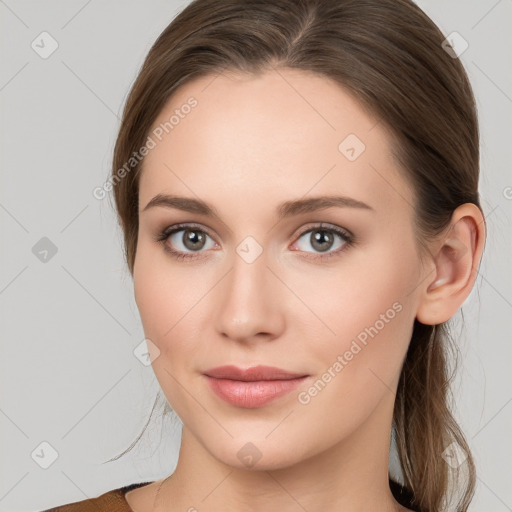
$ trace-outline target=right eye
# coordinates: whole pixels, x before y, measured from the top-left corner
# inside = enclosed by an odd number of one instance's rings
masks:
[[[156,241],[162,243],[166,251],[170,253],[173,257],[180,259],[192,258],[196,257],[194,253],[206,252],[201,249],[210,249],[217,245],[207,232],[197,226],[189,224],[182,224],[173,226],[166,228],[156,236]]]

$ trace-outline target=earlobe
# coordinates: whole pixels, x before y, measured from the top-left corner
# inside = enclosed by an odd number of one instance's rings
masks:
[[[435,325],[445,322],[454,316],[473,288],[482,254],[485,237],[485,228],[484,221],[481,211],[476,205],[468,203],[459,207],[454,211],[450,225],[441,239],[435,246],[435,250],[432,254],[434,268],[425,280],[425,284],[421,291],[420,301],[416,317],[419,322],[429,325]]]

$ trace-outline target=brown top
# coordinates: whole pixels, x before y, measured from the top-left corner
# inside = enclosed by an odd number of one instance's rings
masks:
[[[125,498],[125,494],[133,489],[147,485],[154,482],[143,482],[122,487],[105,493],[96,498],[92,498],[43,511],[44,512],[133,512]],[[396,500],[402,505],[416,512],[427,512],[414,505],[413,493],[405,487],[390,478],[389,481],[391,490]]]
[[[64,505],[44,511],[45,512],[133,512],[125,498],[125,494],[133,489],[147,485],[154,482],[142,482],[144,483],[133,484],[109,491],[95,498],[92,498]]]

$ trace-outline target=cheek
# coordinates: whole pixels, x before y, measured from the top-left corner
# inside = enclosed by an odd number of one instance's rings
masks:
[[[134,266],[134,295],[144,329],[145,336],[150,339],[158,348],[162,357],[158,359],[158,364],[166,363],[175,366],[179,360],[184,358],[186,353],[195,350],[195,340],[200,338],[197,334],[198,326],[202,325],[204,298],[212,284],[208,278],[204,278],[204,271],[199,268],[187,268],[179,263],[173,263],[160,247],[153,247],[142,240]]]
[[[393,395],[400,375],[401,368],[411,337],[415,314],[414,306],[408,296],[410,280],[409,271],[397,265],[383,266],[375,265],[372,272],[364,269],[337,272],[337,276],[321,277],[315,281],[316,296],[309,293],[311,307],[329,328],[322,328],[320,323],[310,326],[310,333],[317,342],[308,346],[309,354],[315,378],[310,387],[304,389],[298,398],[302,408],[301,412],[311,417],[325,417],[325,411],[331,411],[323,424],[326,434],[335,437],[340,436],[340,432],[347,434],[361,424],[375,408],[380,401]],[[311,275],[303,281],[304,289],[311,289]],[[324,294],[317,292],[323,283]],[[324,334],[318,337],[318,331]]]
[[[414,287],[417,274],[417,261],[413,246],[397,243],[372,247],[369,251],[362,250],[352,257],[348,257],[337,267],[328,272],[323,269],[295,276],[296,289],[299,295],[307,298],[308,307],[322,320],[310,326],[310,331],[317,342],[310,347],[319,362],[323,363],[323,367],[316,367],[320,374],[332,367],[341,358],[342,371],[338,363],[333,371],[347,374],[347,385],[357,387],[363,383],[356,384],[361,377],[375,379],[369,370],[373,369],[385,382],[392,383],[397,376],[411,337],[415,314],[413,300],[409,294]],[[361,372],[364,367],[369,371]]]
[[[157,280],[157,269],[149,263],[149,259],[145,258],[142,250],[138,255],[134,267],[134,294],[136,303],[140,314],[146,337],[150,338],[158,345],[162,329],[161,325],[165,320],[169,321],[168,314],[172,310],[167,303],[165,296],[166,287],[161,275]]]
[[[201,292],[188,275],[157,253],[157,249],[153,248],[147,249],[141,244],[134,266],[134,293],[145,335],[155,346],[152,362],[153,371],[168,401],[176,411],[185,414],[190,405],[179,383],[183,381],[183,373],[192,371],[195,352],[197,355],[197,346],[194,340],[199,339],[194,332],[193,307],[200,299]]]
[[[163,342],[172,331],[169,331],[182,315],[187,302],[181,282],[182,278],[180,273],[174,272],[171,266],[167,263],[160,253],[161,249],[157,247],[152,247],[143,237],[139,242],[134,268],[134,296],[141,318],[145,334],[149,338],[163,351],[165,347]]]

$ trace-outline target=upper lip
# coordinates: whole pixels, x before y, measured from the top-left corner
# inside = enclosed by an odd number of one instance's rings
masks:
[[[306,376],[306,374],[290,372],[279,368],[260,365],[245,369],[231,365],[227,365],[210,369],[204,372],[205,375],[215,378],[250,382],[251,381],[274,380],[289,380]]]

